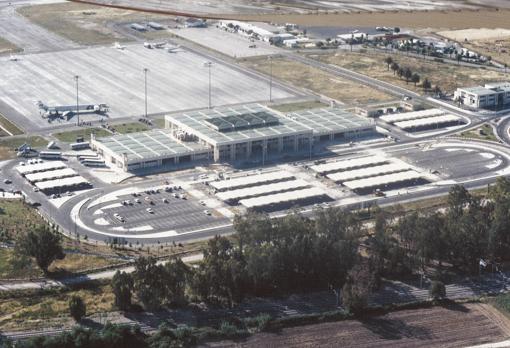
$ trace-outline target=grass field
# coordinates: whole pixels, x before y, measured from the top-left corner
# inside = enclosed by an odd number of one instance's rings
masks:
[[[299,62],[292,61],[282,58],[273,59],[273,75],[279,79],[289,83],[295,86],[307,89],[319,94],[332,98],[349,105],[354,105],[386,101],[394,99],[393,97],[387,94],[354,82],[331,75],[316,68],[311,67]],[[264,73],[269,74],[270,70],[269,62],[264,58],[245,60],[242,64],[249,67]]]
[[[75,295],[81,297],[84,301],[86,305],[87,315],[106,312],[112,310],[114,302],[114,296],[109,285],[92,282],[73,289],[59,289],[40,291],[27,291],[16,296],[12,296],[7,298],[0,298],[0,330],[26,330],[53,327],[70,327],[73,323],[69,316],[68,303],[70,298]]]
[[[0,55],[18,52],[22,50],[21,49],[11,42],[1,37],[0,38]]]
[[[494,133],[493,129],[489,124],[485,124],[480,127],[469,131],[461,132],[460,135],[462,137],[474,139],[486,140],[493,141],[498,141],[498,139]]]
[[[1,114],[0,115],[0,126],[2,126],[2,127],[13,135],[19,135],[23,134],[23,131]],[[1,131],[1,127],[0,129]]]
[[[507,320],[498,313],[491,311],[488,305],[479,304],[441,306],[429,308],[398,311],[379,316],[368,317],[361,320],[350,320],[297,327],[284,329],[276,333],[260,333],[239,342],[224,342],[208,343],[206,347],[360,347],[404,347],[408,348],[417,347],[463,347],[506,340],[509,332],[498,325],[498,321]]]
[[[85,141],[89,141],[92,133],[95,133],[95,136],[98,138],[104,137],[112,135],[110,132],[103,128],[96,127],[94,128],[85,128],[77,130],[62,132],[53,134],[54,137],[63,142],[70,143],[76,142],[77,137],[83,137]]]
[[[12,137],[8,137],[0,138],[0,160],[4,160],[14,158],[16,157],[16,151],[15,149],[25,143],[29,144],[33,148],[41,148],[45,147],[48,143],[46,139],[40,136],[30,136],[26,137],[18,137],[14,138]]]
[[[308,101],[292,103],[282,104],[276,105],[272,105],[271,108],[284,113],[288,113],[298,111],[311,109],[328,107],[328,105],[318,100],[311,100],[313,101]]]
[[[114,124],[110,125],[115,129],[116,132],[123,134],[146,131],[150,129],[149,128],[148,126],[142,123],[138,122],[133,122],[131,123]]]
[[[401,55],[392,55],[393,60],[403,67],[408,67],[414,72],[418,73],[422,80],[427,77],[433,86],[438,85],[445,93],[452,93],[459,87],[463,87],[484,84],[485,82],[506,80],[505,74],[493,71],[477,68],[473,68],[419,59]],[[412,82],[407,83],[394,74],[392,70],[388,70],[387,66],[383,59],[389,55],[373,52],[366,52],[362,53],[350,52],[344,52],[335,54],[313,55],[312,57],[321,61],[336,65],[385,81],[422,93],[424,92],[419,83],[417,88]]]
[[[77,3],[65,2],[66,3],[47,4],[28,6],[18,9],[18,12],[37,24],[49,30],[78,43],[87,45],[98,44],[107,44],[119,41],[129,41],[129,39],[120,34],[115,32],[110,24],[113,22],[123,22],[152,20],[156,20],[162,18],[169,18],[166,16],[157,16],[139,12],[130,11]]]

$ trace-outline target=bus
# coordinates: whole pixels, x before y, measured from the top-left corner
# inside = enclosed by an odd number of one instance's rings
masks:
[[[39,158],[44,159],[60,159],[62,158],[62,154],[61,152],[47,151],[40,151],[39,154]]]
[[[86,166],[93,167],[106,167],[105,161],[103,160],[98,160],[88,159],[81,162],[81,163]]]
[[[70,144],[71,149],[73,150],[77,150],[86,149],[90,148],[90,143],[88,142],[77,142],[79,143],[74,143]]]

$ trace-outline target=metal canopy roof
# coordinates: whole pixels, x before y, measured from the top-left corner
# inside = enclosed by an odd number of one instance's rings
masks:
[[[267,112],[263,111],[234,115],[210,118],[204,121],[209,124],[214,129],[221,132],[232,131],[244,129],[275,125],[279,123],[279,119]]]
[[[294,178],[294,175],[288,172],[284,171],[274,171],[265,173],[233,178],[228,180],[216,181],[210,182],[210,186],[220,191],[226,190],[230,190],[238,188],[259,185],[264,183],[282,181],[288,180]]]

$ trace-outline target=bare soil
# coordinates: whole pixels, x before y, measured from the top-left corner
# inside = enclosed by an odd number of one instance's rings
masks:
[[[392,96],[382,92],[351,81],[346,79],[331,75],[316,68],[314,68],[302,63],[289,60],[283,58],[273,59],[272,68],[273,76],[292,85],[312,91],[315,93],[334,99],[349,105],[355,105],[387,101],[394,99]],[[243,61],[242,64],[266,74],[270,74],[270,64],[267,59],[262,58],[258,59],[251,59]]]
[[[18,9],[18,12],[37,24],[47,29],[71,40],[84,45],[103,44],[107,44],[115,42],[129,41],[130,39],[119,33],[114,30],[114,24],[121,23],[142,22],[173,18],[168,16],[160,15],[154,15],[146,13],[78,3],[67,2],[63,3],[47,4],[28,6]]]
[[[426,77],[434,86],[438,85],[445,93],[452,93],[459,87],[465,87],[479,85],[493,81],[505,81],[509,77],[503,73],[484,69],[467,67],[460,65],[444,63],[410,57],[401,54],[391,56],[400,66],[407,67],[420,75],[422,82]],[[384,60],[388,55],[370,51],[362,53],[352,52],[344,52],[335,54],[317,55],[311,57],[329,63],[353,70],[360,73],[413,90],[419,93],[423,93],[423,89],[420,85],[421,81],[416,88],[412,82],[407,83],[404,79],[399,78],[391,69],[389,70]]]
[[[391,11],[369,12],[350,13],[306,14],[298,14],[292,15],[286,14],[226,16],[226,17],[251,21],[261,21],[283,23],[293,23],[305,26],[330,26],[347,27],[352,26],[356,27],[377,26],[396,26],[410,28],[433,28],[456,29],[479,28],[510,28],[510,22],[508,19],[510,15],[510,10],[483,9],[478,10],[410,11]]]
[[[466,304],[447,307],[436,307],[425,309],[406,310],[394,312],[385,315],[372,317],[362,320],[353,320],[304,326],[284,329],[277,333],[265,333],[257,334],[242,342],[220,342],[208,344],[207,347],[375,347],[461,347],[502,341],[508,338],[508,319],[494,311],[486,309],[487,305],[479,304]]]
[[[20,51],[19,47],[18,47],[9,41],[0,37],[0,55],[13,53],[18,52]]]

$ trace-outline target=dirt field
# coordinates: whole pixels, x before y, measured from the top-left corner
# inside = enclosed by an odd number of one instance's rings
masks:
[[[264,21],[282,23],[293,23],[306,26],[342,26],[347,27],[352,26],[356,27],[371,26],[397,26],[409,28],[434,28],[455,29],[478,28],[505,28],[510,29],[509,10],[498,10],[489,9],[485,10],[441,11],[398,11],[325,14],[293,15],[282,14],[262,15],[226,16],[251,21]]]
[[[0,37],[0,55],[12,53],[17,52],[21,51],[20,50],[18,47],[9,41],[6,40]]]
[[[509,78],[504,74],[493,71],[467,67],[419,59],[405,56],[400,54],[391,56],[400,66],[408,67],[414,72],[418,73],[422,80],[427,77],[433,86],[438,85],[445,93],[453,93],[456,88],[484,84],[485,82],[506,80]],[[354,70],[360,73],[382,80],[413,90],[419,93],[424,93],[419,83],[415,88],[413,83],[406,84],[405,79],[400,79],[390,68],[389,72],[387,66],[383,61],[388,55],[373,52],[359,53],[346,52],[348,53],[343,53],[323,55],[315,55],[313,58],[343,67]]]
[[[301,63],[279,58],[273,60],[273,76],[295,86],[307,89],[319,94],[332,98],[349,105],[354,105],[386,101],[394,99],[392,96],[371,88],[331,75],[320,70]],[[250,59],[243,61],[242,64],[262,72],[269,74],[270,70],[270,65],[267,59]]]
[[[493,60],[501,63],[510,66],[510,36],[505,38],[495,39],[476,40],[464,43],[463,42],[463,46],[469,49],[479,53],[486,56],[491,56]]]
[[[448,308],[438,307],[427,309],[408,310],[393,312],[383,316],[373,317],[360,321],[353,320],[284,329],[280,332],[256,334],[245,341],[236,343],[228,342],[210,343],[207,347],[380,347],[462,347],[493,342],[499,342],[508,338],[508,320],[498,312],[488,305],[483,304],[466,304]]]
[[[164,19],[168,19],[168,16],[152,15],[146,13],[123,10],[84,4],[65,2],[67,3],[48,4],[29,6],[18,9],[17,11],[35,23],[47,29],[71,40],[84,45],[99,44],[106,44],[118,41],[128,41],[129,39],[115,32],[113,28],[113,23],[128,22]],[[60,19],[55,22],[55,18]]]

